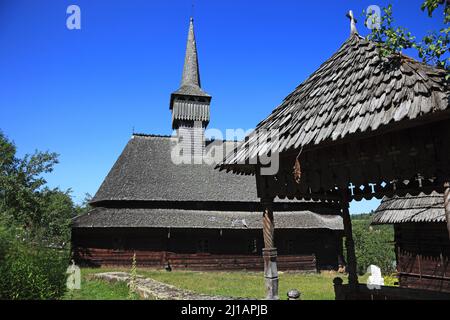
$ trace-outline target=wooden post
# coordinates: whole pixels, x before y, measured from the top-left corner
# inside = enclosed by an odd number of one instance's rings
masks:
[[[264,246],[263,251],[265,284],[267,293],[266,298],[268,300],[278,300],[278,276],[276,259],[277,257],[277,250],[274,244],[274,227],[273,204],[273,198],[265,198],[261,200],[263,208],[263,228]]]
[[[446,182],[444,185],[444,204],[446,220],[447,224],[447,228],[449,235],[449,240],[450,238],[450,182]]]
[[[343,280],[339,277],[335,277],[333,280],[334,289],[335,293],[335,300],[346,300],[343,288]]]
[[[357,269],[357,265],[355,251],[352,229],[352,224],[350,215],[349,210],[349,202],[348,191],[344,189],[342,196],[342,201],[341,205],[342,211],[342,215],[344,226],[345,243],[347,255],[347,264],[349,284],[352,286],[356,287],[358,284]]]

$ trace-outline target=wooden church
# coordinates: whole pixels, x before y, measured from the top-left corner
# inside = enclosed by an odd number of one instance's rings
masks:
[[[138,134],[133,135],[91,202],[92,210],[87,214],[74,218],[72,226],[72,248],[74,259],[81,265],[99,266],[106,265],[130,265],[132,257],[136,253],[137,265],[171,269],[220,270],[263,270],[263,260],[261,253],[263,247],[261,203],[257,197],[255,176],[231,175],[214,169],[213,156],[218,147],[222,147],[224,156],[227,150],[233,150],[238,142],[205,141],[204,134],[210,119],[210,107],[211,97],[201,89],[193,19],[190,23],[181,87],[171,95],[172,128],[177,132],[176,136],[165,136]],[[276,199],[273,208],[277,217],[276,241],[278,249],[278,267],[282,270],[297,270],[316,271],[322,269],[335,269],[344,262],[341,257],[343,225],[339,207],[317,201],[293,201]],[[187,163],[174,161],[174,149],[181,146],[183,156],[193,160],[199,158],[203,161]]]

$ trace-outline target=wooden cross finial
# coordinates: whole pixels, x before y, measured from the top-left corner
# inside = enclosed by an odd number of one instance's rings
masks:
[[[350,195],[353,196],[355,195],[355,192],[356,186],[351,182],[348,187],[349,190],[350,188]]]
[[[346,16],[350,19],[351,23],[351,35],[355,34],[359,34],[358,33],[356,26],[357,21],[354,17],[352,10],[349,10],[349,11]]]

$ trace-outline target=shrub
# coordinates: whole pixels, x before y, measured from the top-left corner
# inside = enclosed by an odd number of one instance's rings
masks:
[[[60,251],[36,245],[25,244],[21,240],[11,237],[4,229],[0,234],[0,299],[4,300],[53,299],[60,299],[64,294],[66,286],[66,271],[68,263],[68,253],[64,251]]]
[[[132,259],[132,263],[130,273],[130,280],[128,284],[129,288],[128,298],[129,300],[133,300],[137,299],[137,295],[136,291],[137,287],[136,282],[137,277],[136,258],[136,253],[134,253]]]
[[[398,277],[394,274],[390,275],[384,275],[384,285],[387,286],[398,286],[398,281],[399,283]]]

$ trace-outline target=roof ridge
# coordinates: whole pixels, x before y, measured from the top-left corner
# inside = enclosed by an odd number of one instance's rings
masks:
[[[154,134],[138,133],[134,133],[133,132],[132,137],[145,137],[166,138],[177,138],[176,136],[170,135]],[[237,140],[217,139],[205,138],[205,142],[210,142],[210,143],[214,142],[233,143],[240,143],[244,141],[240,140]]]
[[[172,138],[175,136],[169,135],[153,134],[137,133],[133,133],[132,135],[132,139],[134,137],[144,137],[151,138],[149,137],[156,138]]]

